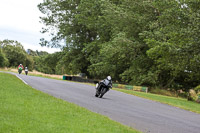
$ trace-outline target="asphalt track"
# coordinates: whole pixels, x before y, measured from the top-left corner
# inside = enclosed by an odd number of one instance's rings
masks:
[[[200,114],[198,114],[178,108],[167,105],[138,97],[120,92],[114,90],[110,90],[109,92],[105,94],[103,98],[97,98],[94,96],[95,92],[94,86],[89,85],[85,84],[58,80],[44,78],[32,76],[21,75],[17,74],[18,76],[31,86],[36,89],[49,94],[55,97],[59,98],[86,108],[91,111],[107,116],[111,119],[119,122],[123,124],[134,128],[145,133],[200,133]]]

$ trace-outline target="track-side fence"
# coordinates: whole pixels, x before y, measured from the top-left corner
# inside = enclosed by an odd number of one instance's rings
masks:
[[[148,91],[148,87],[138,86],[125,85],[121,84],[115,84],[114,82],[113,87],[122,89],[131,90],[145,92],[147,93]],[[63,80],[75,81],[80,82],[94,83],[98,83],[98,81],[90,79],[86,79],[81,77],[73,76],[63,76]]]

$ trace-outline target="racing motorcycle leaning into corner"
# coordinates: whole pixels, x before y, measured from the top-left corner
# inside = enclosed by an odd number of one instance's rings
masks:
[[[101,98],[102,98],[104,94],[108,91],[109,91],[110,88],[112,88],[112,83],[111,76],[107,76],[107,78],[96,84],[96,92],[95,96]]]

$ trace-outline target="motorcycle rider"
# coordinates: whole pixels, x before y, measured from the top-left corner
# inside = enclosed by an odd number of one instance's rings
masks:
[[[23,70],[24,68],[22,64],[21,63],[18,67],[19,70],[19,67],[22,67]]]
[[[26,76],[28,73],[28,69],[29,68],[25,67],[25,72]]]
[[[21,67],[23,71],[24,68],[22,64],[21,63],[18,67],[18,71],[20,75],[20,69]]]
[[[111,76],[107,76],[107,78],[98,83],[98,86],[96,86],[96,95],[94,96],[98,97],[101,91],[102,87],[107,87],[112,88],[112,83]]]

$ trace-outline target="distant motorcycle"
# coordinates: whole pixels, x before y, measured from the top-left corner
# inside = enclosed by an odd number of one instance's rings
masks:
[[[28,71],[25,71],[26,76],[28,73]]]
[[[25,67],[25,71],[24,69],[26,75],[28,75],[28,69],[29,68]]]
[[[22,72],[22,67],[19,67],[18,69],[18,73],[21,74]]]

